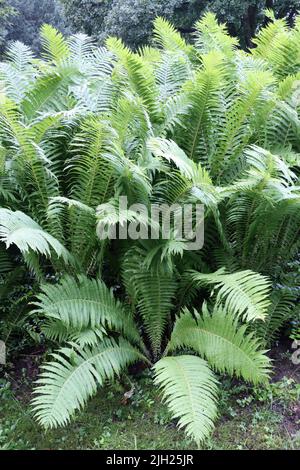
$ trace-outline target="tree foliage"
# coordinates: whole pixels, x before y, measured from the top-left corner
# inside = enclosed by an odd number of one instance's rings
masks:
[[[0,3],[0,46],[2,47],[7,35],[8,31],[9,30],[11,26],[11,22],[16,12],[12,7],[9,2],[9,0],[1,0]]]
[[[31,47],[34,52],[38,53],[41,47],[40,40],[39,31],[42,24],[47,23],[52,25],[62,32],[67,33],[69,30],[66,19],[64,17],[62,7],[58,0],[8,0],[9,6],[13,9],[15,13],[11,18],[9,26],[7,29],[5,37],[5,41],[14,41],[18,40]]]
[[[102,0],[97,2],[90,0],[60,0],[64,7],[67,17],[76,30],[80,29],[90,35],[94,35],[102,42],[108,35],[116,35],[120,37],[128,44],[134,47],[151,42],[152,23],[156,16],[160,15],[172,21],[182,33],[190,36],[193,31],[194,24],[200,15],[208,11],[214,12],[221,21],[227,23],[230,33],[239,38],[243,47],[251,45],[251,39],[255,34],[258,27],[265,23],[267,19],[264,13],[265,8],[274,9],[275,15],[280,18],[287,17],[291,25],[300,5],[298,0],[247,0],[242,2],[237,0],[128,0]]]

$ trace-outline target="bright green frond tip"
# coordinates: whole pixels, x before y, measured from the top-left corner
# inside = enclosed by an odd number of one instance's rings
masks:
[[[266,316],[270,302],[269,297],[271,284],[268,278],[258,273],[253,272],[249,270],[241,271],[228,274],[224,268],[212,274],[204,274],[195,272],[191,272],[191,277],[194,282],[203,285],[212,285],[217,291],[217,304],[223,304],[228,312],[234,313],[247,321],[251,321],[259,319],[263,320]]]
[[[4,242],[8,248],[12,245],[16,245],[23,255],[27,253],[31,250],[36,253],[41,254],[49,258],[54,252],[58,257],[62,257],[66,263],[74,261],[71,255],[68,251],[57,239],[47,232],[31,218],[22,212],[18,211],[13,211],[8,209],[0,208],[0,241]]]

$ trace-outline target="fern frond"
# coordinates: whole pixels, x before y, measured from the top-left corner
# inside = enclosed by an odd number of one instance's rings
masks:
[[[240,84],[239,94],[232,99],[225,115],[225,121],[219,133],[218,148],[213,158],[211,166],[211,174],[219,181],[231,182],[237,178],[240,171],[240,164],[239,160],[243,150],[250,140],[254,132],[254,127],[252,117],[254,112],[258,121],[261,112],[268,103],[268,92],[275,80],[272,74],[268,71],[252,71],[247,73],[245,79]]]
[[[169,98],[173,97],[176,93],[180,92],[186,80],[193,76],[191,67],[184,58],[175,54],[162,55],[162,61],[160,65],[155,72],[156,80],[158,84],[159,88],[159,98],[162,103],[166,103]]]
[[[176,136],[176,140],[182,147],[190,158],[197,161],[204,161],[209,164],[214,155],[219,131],[224,126],[223,104],[224,70],[222,58],[219,54],[211,53],[202,57],[203,64],[203,68],[196,73],[195,77],[184,85],[184,90],[189,103],[189,108],[182,122],[183,129],[179,129],[179,137]]]
[[[296,295],[291,292],[287,289],[278,289],[273,291],[270,298],[271,304],[264,322],[257,322],[254,326],[254,331],[267,346],[271,346],[278,337],[282,328],[285,326],[289,319],[294,318],[294,313],[296,309]]]
[[[42,323],[41,327],[41,331],[44,336],[48,339],[52,341],[58,342],[60,344],[67,342],[73,342],[77,344],[81,347],[90,346],[95,346],[99,344],[103,339],[106,334],[106,330],[102,327],[94,328],[90,328],[79,330],[73,329],[69,326],[66,326],[63,322],[54,319],[50,319]]]
[[[33,63],[34,58],[31,49],[23,43],[17,41],[12,43],[11,43],[5,53],[8,60],[9,61],[0,63],[0,78],[4,85],[6,94],[10,98],[16,103],[20,103],[24,97],[27,90],[30,88],[34,81],[36,73],[36,70]]]
[[[191,51],[191,46],[189,46],[179,33],[170,22],[165,19],[161,17],[157,17],[154,22],[154,29],[153,33],[155,42],[166,51],[174,51],[176,52],[181,51],[187,54]]]
[[[178,424],[180,428],[184,428],[186,434],[194,439],[198,444],[210,435],[214,427],[214,421],[217,415],[217,380],[205,361],[195,356],[185,355],[174,357],[165,357],[155,364],[154,368],[155,374],[155,384],[159,386],[163,392],[163,397],[169,408],[173,418],[178,419]]]
[[[69,47],[66,41],[61,33],[52,26],[48,24],[43,24],[41,28],[41,33],[40,33],[43,50],[43,56],[49,60],[57,63],[69,57],[70,51]]]
[[[169,162],[173,162],[183,175],[191,180],[196,170],[196,166],[192,160],[188,158],[184,152],[174,141],[160,138],[153,138],[148,140],[147,147],[156,157],[160,157],[165,159]]]
[[[119,332],[137,344],[141,343],[140,335],[132,318],[128,313],[120,302],[114,298],[113,292],[107,288],[104,282],[81,275],[76,278],[66,276],[56,285],[46,284],[42,285],[41,292],[37,296],[37,300],[32,304],[37,307],[35,311],[40,314],[52,319],[60,320],[65,326],[78,331],[89,328],[93,329],[102,327]]]
[[[46,429],[65,425],[69,423],[76,410],[81,410],[87,400],[95,394],[98,386],[102,386],[105,380],[111,380],[115,375],[119,375],[122,369],[132,363],[143,359],[143,356],[126,341],[122,339],[118,342],[106,339],[100,345],[91,349],[87,347],[83,349],[75,345],[71,348],[63,348],[53,355],[54,361],[47,363],[42,367],[43,371],[37,381],[38,385],[34,391],[36,396],[32,401],[32,405],[35,416],[39,423]]]
[[[157,357],[161,349],[164,331],[170,318],[170,314],[176,290],[176,281],[173,274],[165,270],[161,267],[157,269],[146,266],[146,262],[147,250],[139,250],[133,248],[126,253],[123,265],[122,275],[129,296],[132,296],[131,300],[138,309],[140,311],[147,334],[151,344],[154,357]]]
[[[72,102],[70,106],[70,101],[68,95],[68,87],[72,84],[76,70],[73,64],[65,64],[54,72],[52,71],[43,75],[40,75],[33,85],[33,86],[29,88],[24,98],[21,103],[21,109],[27,119],[29,122],[33,119],[37,117],[42,113],[53,111],[57,112],[68,109],[74,106]]]
[[[246,325],[240,326],[235,315],[227,312],[220,306],[215,306],[214,310],[210,313],[204,304],[201,316],[198,312],[194,311],[194,316],[185,308],[176,320],[168,348],[169,351],[179,348],[192,348],[196,353],[205,358],[212,367],[217,371],[223,373],[225,372],[231,375],[235,375],[253,383],[263,382],[267,380],[270,370],[270,361],[263,350],[261,350],[259,340],[255,337],[253,333],[248,333]]]
[[[228,34],[226,25],[218,23],[216,16],[212,13],[208,12],[195,24],[196,33],[195,34],[195,45],[198,50],[202,53],[206,53],[212,51],[218,51],[224,53],[227,57],[232,57],[234,50],[238,46],[238,41],[232,37]]]
[[[71,36],[68,41],[69,50],[71,55],[72,59],[78,62],[82,68],[82,72],[85,70],[84,65],[89,64],[92,59],[93,54],[96,47],[93,39],[87,35],[83,33],[78,33]],[[65,53],[68,53],[67,49]]]
[[[66,248],[55,238],[47,232],[42,229],[35,221],[25,214],[19,211],[12,211],[8,209],[0,208],[0,240],[5,243],[7,248],[15,244],[24,255],[28,254],[31,250],[36,253],[41,254],[50,259],[53,255],[53,251],[58,257],[62,257],[65,263],[72,263],[73,261],[72,257]]]
[[[200,285],[212,285],[217,291],[217,296],[216,300],[217,304],[224,304],[226,310],[231,313],[241,317],[248,321],[265,318],[267,314],[267,310],[270,304],[269,296],[271,283],[268,278],[259,274],[248,270],[229,274],[223,269],[221,269],[211,274],[201,274],[191,270],[191,279]]]
[[[251,52],[256,56],[260,56],[265,59],[267,59],[270,52],[273,50],[276,43],[276,39],[287,31],[287,24],[285,19],[280,19],[268,23],[268,25],[260,30],[256,38],[253,38],[253,43],[257,46]]]
[[[125,70],[127,75],[128,82],[132,90],[142,101],[153,121],[156,122],[160,120],[160,112],[158,104],[158,88],[155,81],[155,77],[153,72],[153,68],[140,56],[131,52],[121,41],[115,38],[109,38],[106,43],[109,50],[110,50],[117,56]],[[123,87],[127,83],[122,76]]]

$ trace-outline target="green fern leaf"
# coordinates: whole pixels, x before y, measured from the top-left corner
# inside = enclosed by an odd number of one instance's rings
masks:
[[[191,348],[201,356],[205,358],[213,368],[219,372],[233,374],[246,380],[254,383],[265,382],[268,378],[270,370],[270,361],[263,350],[260,350],[260,344],[258,339],[254,337],[254,333],[248,333],[246,325],[239,326],[238,322],[235,316],[227,312],[220,307],[216,306],[211,314],[204,305],[203,311],[201,316],[195,311],[195,319],[187,309],[184,309],[182,313],[176,320],[168,349],[173,350],[179,348]]]
[[[72,263],[74,262],[72,257],[66,248],[55,238],[44,230],[32,219],[20,211],[13,211],[1,208],[0,211],[0,240],[4,242],[8,248],[12,245],[16,245],[23,254],[28,254],[30,250],[43,255],[50,259],[53,255],[53,251],[58,257],[62,257],[65,263]]]
[[[86,348],[82,349],[75,345],[71,348],[63,348],[53,355],[54,361],[48,363],[43,366],[43,371],[37,381],[38,387],[33,391],[37,395],[32,401],[33,410],[36,418],[41,425],[47,429],[67,424],[76,410],[81,409],[89,398],[96,394],[98,385],[102,386],[105,380],[111,380],[115,375],[119,375],[124,367],[144,357],[125,340],[117,342],[112,340],[104,340],[102,344],[92,349]]]
[[[88,328],[93,329],[103,327],[108,329],[112,329],[122,333],[136,344],[140,344],[141,341],[139,333],[132,318],[119,301],[114,298],[112,290],[109,290],[102,281],[94,279],[90,279],[82,275],[77,278],[66,276],[57,284],[44,284],[41,288],[41,292],[37,296],[37,301],[33,303],[37,307],[36,312],[49,318],[58,320],[68,328],[74,329],[80,331]]]
[[[159,386],[162,390],[164,399],[170,410],[173,418],[178,419],[179,428],[184,428],[187,435],[191,437],[199,444],[203,439],[207,438],[214,428],[214,421],[217,415],[217,380],[205,361],[195,356],[185,355],[174,357],[165,357],[155,364],[154,368],[155,374],[155,384]]]
[[[191,272],[191,279],[200,285],[213,285],[217,292],[217,304],[224,303],[225,309],[231,313],[242,317],[248,321],[265,318],[270,304],[269,296],[271,283],[266,277],[248,270],[229,274],[223,268],[211,274],[202,274],[195,271]]]

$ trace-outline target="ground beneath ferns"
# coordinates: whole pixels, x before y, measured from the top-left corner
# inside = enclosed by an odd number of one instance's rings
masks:
[[[135,376],[123,377],[123,384],[115,383],[99,391],[98,395],[90,401],[85,411],[77,414],[75,420],[67,428],[43,432],[34,420],[28,404],[31,396],[32,383],[36,377],[40,355],[34,352],[20,358],[14,367],[9,368],[0,379],[0,449],[92,449],[99,450],[103,449],[138,450],[142,449],[161,450],[165,449],[174,450],[195,449],[195,445],[176,427],[176,423],[172,421],[156,390],[151,385],[151,380],[147,373],[140,377]],[[272,351],[275,368],[271,384],[267,389],[249,387],[237,381],[221,378],[222,390],[220,397],[220,416],[213,436],[203,445],[203,449],[300,449],[300,365],[294,365],[291,360],[291,352],[281,345]],[[135,390],[132,398],[128,403],[124,399],[124,393],[130,389],[134,384]]]

